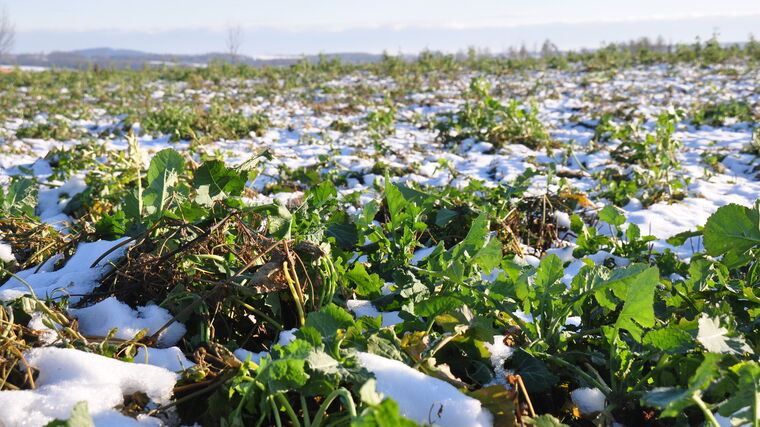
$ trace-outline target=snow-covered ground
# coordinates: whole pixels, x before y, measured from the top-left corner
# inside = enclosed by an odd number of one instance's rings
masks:
[[[267,193],[267,186],[282,179],[284,171],[305,167],[324,172],[334,168],[347,177],[339,190],[344,195],[361,191],[360,203],[378,197],[374,184],[384,180],[374,167],[379,163],[404,171],[392,179],[437,187],[465,185],[472,178],[490,185],[509,182],[529,168],[586,171],[566,178],[570,188],[586,193],[599,209],[609,202],[595,197],[599,183],[590,175],[615,163],[609,155],[614,143],[599,147],[592,143],[594,131],[581,123],[592,123],[599,110],[621,110],[651,127],[658,114],[675,109],[690,111],[704,104],[736,99],[757,106],[760,99],[760,69],[736,66],[737,73],[721,73],[715,68],[644,66],[611,74],[546,70],[487,77],[505,102],[512,97],[536,102],[540,117],[556,140],[573,149],[533,150],[517,144],[498,149],[483,141],[466,140],[453,150],[437,141],[435,131],[418,125],[438,113],[458,110],[463,104],[463,94],[474,74],[467,73],[407,95],[397,106],[396,122],[380,146],[374,145],[363,120],[370,108],[365,106],[347,112],[313,111],[316,104],[303,98],[323,100],[337,110],[351,102],[349,95],[356,88],[370,88],[381,102],[385,92],[399,87],[388,78],[358,73],[327,82],[322,88],[338,88],[333,92],[298,89],[267,97],[254,94],[257,81],[233,81],[214,89],[190,88],[185,82],[149,81],[151,96],[161,102],[196,99],[205,104],[216,98],[234,100],[243,112],[265,112],[273,124],[263,135],[235,141],[216,141],[204,149],[222,154],[231,164],[239,163],[265,148],[274,155],[250,187],[259,192],[257,201],[297,198],[299,193]],[[67,418],[76,403],[85,400],[98,425],[159,424],[159,419],[126,417],[113,410],[128,393],[143,392],[157,405],[170,401],[177,371],[192,365],[174,346],[182,337],[185,328],[177,321],[159,337],[157,348],[142,349],[132,364],[74,350],[48,347],[29,350],[26,360],[40,371],[36,390],[0,392],[1,425],[43,425],[55,418]],[[674,137],[683,144],[677,155],[683,176],[689,180],[688,195],[683,200],[659,202],[645,208],[634,200],[623,209],[629,223],[637,224],[644,235],[655,235],[654,249],[670,248],[683,258],[702,248],[697,238],[680,247],[672,247],[664,239],[701,226],[718,207],[730,203],[751,205],[760,194],[756,157],[741,151],[752,141],[752,123],[735,123],[719,128],[697,127],[686,121],[679,123]],[[448,384],[413,370],[400,362],[365,353],[358,358],[377,378],[379,391],[398,400],[403,415],[427,423],[431,401],[445,405],[439,425],[490,425],[492,416],[475,401]],[[19,272],[0,287],[0,300],[8,302],[31,292],[44,299],[70,295],[72,304],[93,289],[110,268],[108,263],[124,255],[123,246],[91,268],[93,261],[121,241],[82,243],[63,267],[54,270],[55,257],[38,267]],[[14,131],[31,123],[46,123],[52,119],[43,109],[30,120],[7,113],[0,125],[0,184],[8,184],[14,176],[31,174],[44,181],[52,174],[49,159],[43,159],[52,148],[76,144],[77,140],[15,139]],[[149,335],[163,326],[172,316],[157,305],[132,309],[112,297],[89,307],[69,310],[84,334],[101,336],[118,327],[116,338],[129,339],[145,329]],[[40,192],[37,213],[41,219],[65,231],[73,219],[62,211],[67,201],[85,188],[83,176],[74,176]],[[95,136],[120,124],[122,118],[99,107],[97,99],[88,99],[93,111],[88,117],[55,117]],[[154,152],[167,147],[186,151],[188,142],[170,142],[168,137],[141,133],[139,139],[146,163]],[[383,327],[401,322],[396,312],[381,313],[368,301],[350,300],[347,308],[358,316],[383,317]],[[598,389],[573,390],[573,399],[584,414],[602,410]],[[567,282],[583,263],[572,256],[573,237],[569,237],[552,251],[569,263]],[[541,194],[558,184],[542,173],[532,179],[531,193]],[[491,348],[495,370],[510,354],[510,349],[497,341]],[[124,138],[97,139],[112,150],[127,150]],[[704,152],[722,156],[720,171],[710,167],[703,159]],[[0,238],[0,260],[14,259],[9,245]],[[338,120],[353,125],[350,131],[333,130],[331,124]],[[234,353],[242,360],[251,356],[256,363],[263,354],[240,351]],[[600,253],[587,259],[603,263],[609,254]],[[429,248],[418,251],[416,261],[429,254]],[[557,221],[567,221],[567,214],[559,213]],[[34,106],[35,98],[30,94],[25,101]],[[538,258],[525,256],[526,262],[536,262]],[[17,87],[22,94],[33,88]]]

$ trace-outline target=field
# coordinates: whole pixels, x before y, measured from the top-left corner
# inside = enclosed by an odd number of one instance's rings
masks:
[[[0,74],[0,421],[0,426],[84,425],[359,426],[760,425],[760,131],[760,44],[724,48],[713,42],[677,47],[667,52],[611,46],[591,53],[512,59],[471,55],[459,58],[426,52],[412,62],[389,56],[376,65],[347,65],[331,59],[284,68],[257,68],[218,63],[202,68],[12,72]]]

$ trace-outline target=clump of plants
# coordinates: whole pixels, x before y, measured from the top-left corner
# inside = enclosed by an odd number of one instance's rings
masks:
[[[246,115],[241,112],[229,110],[223,106],[214,104],[206,108],[201,108],[180,104],[164,106],[159,110],[148,113],[145,117],[139,120],[145,131],[168,135],[172,141],[184,140],[194,142],[205,143],[220,140],[232,140],[249,138],[253,135],[261,135],[269,126],[268,118],[262,114],[256,114]]]
[[[614,160],[631,165],[624,170],[617,168],[608,168],[596,175],[600,182],[598,195],[622,207],[635,197],[645,206],[662,201],[682,200],[687,194],[688,179],[678,173],[680,166],[677,155],[682,144],[672,136],[680,113],[664,113],[658,117],[654,127],[654,132],[646,132],[639,123],[628,124],[620,128],[609,138],[619,140],[619,145],[610,153]]]
[[[754,122],[757,118],[756,108],[754,108],[749,103],[735,100],[731,100],[725,102],[703,105],[695,109],[691,116],[691,123],[698,127],[708,125],[714,127],[720,127],[724,126],[731,120],[738,122]]]
[[[49,140],[65,141],[80,138],[87,134],[85,131],[71,126],[69,122],[64,119],[53,118],[43,122],[39,122],[26,126],[20,127],[16,132],[15,136],[18,138],[33,138]]]
[[[490,95],[490,84],[483,78],[474,78],[470,84],[470,95],[473,99],[466,102],[462,109],[456,112],[439,115],[435,128],[438,133],[437,138],[447,144],[457,143],[468,138],[491,143],[498,148],[511,144],[521,144],[534,149],[543,148],[554,145],[550,135],[538,117],[537,109],[535,105],[529,108],[514,100],[505,105]]]

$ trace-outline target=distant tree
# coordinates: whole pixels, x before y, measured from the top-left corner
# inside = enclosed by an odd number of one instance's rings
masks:
[[[659,35],[656,40],[654,48],[655,51],[659,53],[666,53],[669,51],[669,47],[664,38],[662,35]]]
[[[559,53],[559,51],[556,45],[547,38],[542,45],[540,53],[542,58],[548,58],[554,56]]]
[[[227,37],[227,49],[230,56],[232,60],[236,60],[239,54],[240,48],[242,44],[243,34],[243,28],[239,25],[235,25],[228,28]]]
[[[11,50],[15,39],[15,27],[11,22],[7,10],[3,4],[0,4],[0,60],[4,59],[5,57]]]
[[[524,42],[521,45],[518,55],[519,55],[519,59],[526,59],[529,57],[529,53],[527,47]]]

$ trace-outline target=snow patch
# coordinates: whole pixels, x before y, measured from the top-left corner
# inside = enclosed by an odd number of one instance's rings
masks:
[[[514,349],[511,347],[504,344],[505,335],[495,335],[493,343],[484,343],[485,347],[490,353],[490,360],[495,376],[492,384],[501,384],[506,385],[506,376],[512,372],[504,367],[504,362],[512,356]]]
[[[602,411],[605,406],[605,396],[598,388],[579,388],[571,391],[571,398],[573,402],[582,414],[587,415]]]
[[[98,285],[97,281],[112,269],[110,263],[120,259],[126,250],[126,245],[115,250],[102,259],[95,268],[90,268],[94,261],[107,251],[120,243],[124,242],[127,238],[123,238],[115,241],[99,241],[79,244],[75,253],[63,268],[53,272],[54,265],[63,255],[57,255],[45,261],[36,273],[37,267],[32,268],[15,273],[23,282],[14,277],[10,279],[0,287],[0,300],[10,301],[29,293],[30,288],[38,297],[53,297],[57,294],[66,294],[73,295],[69,301],[74,304],[81,299],[81,295],[89,293]]]
[[[377,391],[395,400],[399,407],[399,412],[404,416],[421,423],[428,423],[432,412],[432,422],[443,427],[455,427],[464,426],[475,427],[492,425],[492,415],[482,407],[479,401],[463,394],[452,385],[441,380],[426,375],[398,361],[361,351],[358,355],[359,363],[374,374],[377,380]],[[438,410],[441,409],[441,417],[437,417]]]
[[[12,252],[12,246],[4,242],[0,241],[0,261],[8,263],[12,263],[16,261],[15,257]]]
[[[121,339],[132,339],[142,330],[147,330],[148,336],[158,330],[174,317],[166,309],[153,305],[138,307],[134,310],[114,297],[110,297],[98,303],[82,309],[70,309],[69,313],[79,321],[79,330],[86,335],[106,336],[111,329],[119,328],[114,337]],[[157,343],[160,347],[167,347],[175,345],[186,332],[184,325],[175,321],[159,335]]]
[[[5,425],[20,426],[37,426],[44,425],[55,419],[67,419],[77,402],[86,401],[91,414],[100,420],[120,419],[111,410],[118,405],[123,404],[124,396],[143,391],[155,404],[164,404],[170,401],[176,381],[175,373],[162,368],[148,365],[128,363],[98,355],[77,350],[49,347],[33,349],[25,353],[27,362],[40,371],[36,381],[37,388],[33,390],[4,391],[0,392],[0,418]]]
[[[175,372],[182,371],[196,365],[189,361],[178,347],[171,347],[163,349],[153,348],[147,348],[140,346],[134,359],[134,363],[143,363],[163,368]]]
[[[381,312],[375,308],[371,301],[365,300],[348,300],[346,303],[348,309],[354,313],[357,318],[364,316],[375,318],[382,316],[382,328],[395,325],[403,322],[398,311],[385,312]]]

